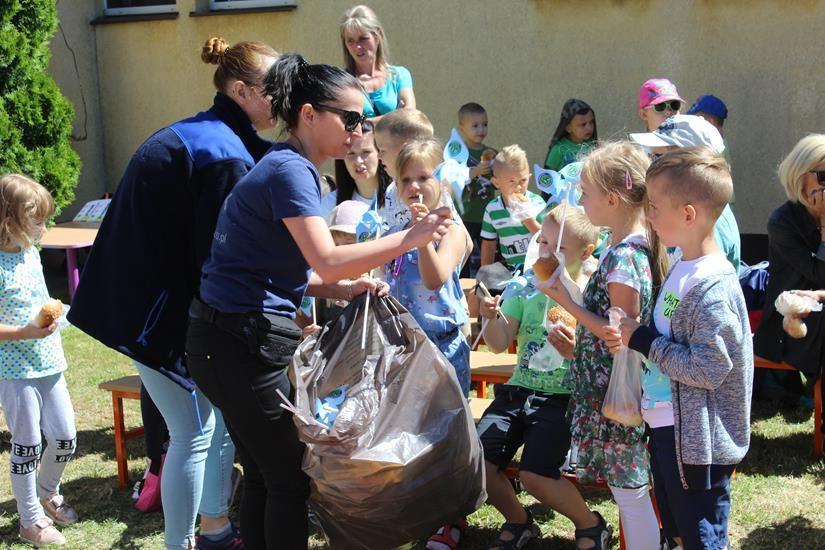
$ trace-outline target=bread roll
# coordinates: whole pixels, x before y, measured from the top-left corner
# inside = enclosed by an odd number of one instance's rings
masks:
[[[527,202],[530,200],[529,199],[525,194],[521,193],[515,193],[511,195],[512,200],[513,199],[522,202]]]
[[[481,161],[486,162],[492,161],[495,158],[496,154],[492,149],[486,149],[481,155]]]
[[[560,323],[565,325],[570,328],[575,330],[577,324],[577,320],[565,310],[558,306],[556,306],[549,309],[547,315],[548,321],[552,324]]]
[[[536,276],[541,280],[545,281],[549,279],[559,266],[559,263],[555,255],[545,256],[539,257],[533,265],[533,270]]]
[[[56,299],[51,299],[44,304],[38,314],[35,320],[36,325],[41,328],[45,328],[51,325],[62,315],[63,309],[63,305],[61,301]]]
[[[790,337],[797,339],[801,339],[806,337],[807,333],[807,326],[801,319],[789,316],[783,319],[783,328]]]

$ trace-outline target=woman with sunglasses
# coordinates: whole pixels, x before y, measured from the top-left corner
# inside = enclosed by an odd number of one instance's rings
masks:
[[[325,65],[310,65],[298,54],[285,54],[274,64],[265,79],[265,91],[271,99],[272,115],[284,124],[288,138],[273,147],[227,198],[216,225],[210,258],[204,265],[199,298],[192,303],[187,344],[188,365],[200,389],[221,409],[229,425],[244,468],[244,494],[241,509],[242,536],[247,549],[291,549],[307,547],[306,499],[309,492],[308,479],[301,469],[303,450],[291,414],[284,410],[278,391],[288,396],[292,388],[286,372],[301,333],[293,321],[305,293],[319,297],[352,300],[353,296],[376,288],[376,283],[367,279],[349,280],[408,251],[441,239],[449,229],[449,209],[437,210],[409,229],[373,241],[336,247],[321,213],[321,195],[317,168],[329,159],[345,157],[353,138],[361,135],[363,90],[355,77],[341,69]]]
[[[776,362],[785,362],[810,376],[818,376],[825,364],[825,318],[822,314],[812,315],[805,321],[809,331],[803,339],[790,338],[782,328],[783,317],[775,309],[774,302],[781,292],[789,290],[816,290],[825,288],[825,134],[812,134],[799,141],[780,165],[778,171],[780,181],[788,198],[786,202],[773,211],[769,218],[767,229],[769,241],[769,282],[763,314],[755,336],[754,354]],[[797,393],[802,391],[798,381]]]
[[[167,425],[171,438],[160,479],[166,548],[195,548],[194,530],[196,513],[201,512],[199,548],[238,548],[240,536],[227,517],[235,451],[221,416],[190,378],[184,352],[189,307],[198,289],[202,264],[208,254],[220,206],[232,188],[272,146],[256,132],[275,126],[263,88],[263,78],[279,54],[269,46],[256,42],[241,42],[230,46],[218,36],[205,42],[200,56],[205,63],[217,65],[213,78],[217,93],[209,109],[158,131],[142,144],[127,166],[97,237],[72,303],[68,320],[96,339],[133,359],[142,383]],[[158,450],[146,481],[156,485],[161,463]]]
[[[680,113],[684,101],[679,95],[674,83],[664,78],[654,78],[646,81],[640,89],[639,94],[639,116],[644,121],[647,133],[657,129],[667,118]]]

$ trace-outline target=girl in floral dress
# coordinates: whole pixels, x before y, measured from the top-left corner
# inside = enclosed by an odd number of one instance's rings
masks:
[[[608,308],[619,307],[630,317],[639,318],[644,325],[649,322],[655,300],[655,292],[663,279],[666,255],[654,234],[648,231],[644,213],[645,173],[650,161],[642,150],[627,142],[603,144],[585,159],[581,179],[582,196],[580,201],[592,223],[609,229],[611,234],[610,246],[602,253],[598,267],[585,289],[582,306],[577,305],[559,280],[541,289],[578,319],[577,344],[568,373],[568,381],[572,390],[568,411],[573,444],[578,450],[576,473],[580,483],[607,482],[619,507],[627,547],[639,550],[659,549],[659,529],[649,493],[649,461],[643,438],[644,426],[630,427],[605,418],[601,412],[613,365],[613,358],[604,342]]]

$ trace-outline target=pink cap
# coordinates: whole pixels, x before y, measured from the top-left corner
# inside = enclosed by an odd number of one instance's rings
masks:
[[[654,78],[646,81],[641,88],[639,92],[639,108],[643,109],[651,105],[655,105],[666,101],[675,100],[684,101],[679,95],[674,83],[667,79],[663,78]]]
[[[360,201],[352,200],[348,200],[340,203],[332,210],[329,220],[329,229],[332,231],[339,231],[345,233],[355,234],[357,224],[365,212],[369,209],[370,206]]]

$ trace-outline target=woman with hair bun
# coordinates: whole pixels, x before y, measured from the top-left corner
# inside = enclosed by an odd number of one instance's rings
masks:
[[[240,512],[244,545],[250,549],[293,550],[307,546],[307,515],[308,479],[301,469],[304,450],[291,414],[283,409],[278,390],[287,397],[292,390],[286,369],[302,333],[294,321],[304,295],[351,300],[354,296],[386,285],[358,276],[408,251],[441,239],[449,229],[449,208],[432,212],[410,228],[375,240],[336,247],[322,214],[318,167],[333,158],[343,158],[362,131],[363,90],[354,76],[334,66],[307,63],[299,54],[285,54],[278,59],[266,76],[266,92],[271,99],[272,115],[284,124],[288,139],[275,145],[231,193],[219,215],[209,258],[204,265],[199,297],[192,303],[186,349],[190,370],[199,387],[226,416],[244,468],[244,494]]]
[[[220,207],[237,182],[262,158],[272,144],[256,133],[275,126],[262,80],[279,55],[274,49],[260,42],[240,42],[230,46],[222,38],[212,37],[202,47],[201,60],[217,66],[213,79],[217,92],[211,108],[159,130],[138,148],[122,177],[87,262],[69,314],[70,322],[105,344],[133,359],[143,385],[169,428],[170,441],[160,482],[165,525],[166,548],[195,548],[194,530],[196,513],[201,512],[199,548],[241,548],[239,533],[227,518],[234,450],[220,413],[199,390],[189,374],[184,350],[189,307],[198,290],[202,264],[208,255]]]

